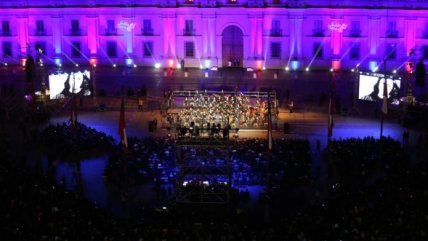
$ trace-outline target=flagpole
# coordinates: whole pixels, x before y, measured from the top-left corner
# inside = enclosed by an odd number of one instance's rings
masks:
[[[383,93],[382,106],[381,115],[380,132],[380,140],[383,136],[383,133],[384,117],[386,115],[387,109],[387,85],[386,68],[386,64],[387,58],[385,58],[384,61],[384,80]]]

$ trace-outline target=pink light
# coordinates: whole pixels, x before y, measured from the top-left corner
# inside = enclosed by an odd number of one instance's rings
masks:
[[[21,61],[21,66],[25,66],[26,62],[26,58],[22,58]]]
[[[95,66],[96,66],[98,61],[97,60],[96,58],[90,58],[90,65]]]
[[[341,66],[341,64],[340,60],[333,60],[332,63],[332,69],[335,71],[340,70]]]
[[[169,67],[172,68],[173,68],[174,64],[174,60],[173,59],[169,59],[168,62]]]
[[[258,69],[262,69],[263,65],[263,61],[262,60],[258,60],[257,63],[257,67]]]

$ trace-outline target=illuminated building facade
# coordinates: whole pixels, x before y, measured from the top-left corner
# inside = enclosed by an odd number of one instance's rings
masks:
[[[377,1],[365,0],[237,0],[47,0],[1,0],[0,5],[0,36],[1,50],[0,61],[4,64],[20,64],[28,53],[48,64],[81,64],[157,66],[177,68],[180,63],[187,67],[222,67],[233,66],[257,68],[301,70],[309,69],[351,69],[359,65],[362,70],[383,70],[383,61],[387,58],[387,70],[402,69],[406,62],[423,57],[428,58],[428,1],[414,0],[381,0]]]

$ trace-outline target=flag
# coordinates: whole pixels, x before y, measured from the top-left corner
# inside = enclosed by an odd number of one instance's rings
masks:
[[[121,105],[119,121],[119,125],[118,130],[123,148],[124,152],[126,153],[128,148],[128,144],[127,139],[125,125],[125,114],[124,99],[122,96]]]
[[[383,96],[383,100],[382,111],[384,115],[385,113],[385,116],[388,112],[388,101],[387,86],[387,82],[386,78],[384,82]]]
[[[333,117],[333,104],[332,97],[330,97],[329,101],[328,120],[328,138],[331,138],[333,133],[333,128],[334,124]]]
[[[268,150],[270,154],[272,150],[272,124],[271,109],[270,92],[268,92],[268,117],[267,115],[268,121]]]

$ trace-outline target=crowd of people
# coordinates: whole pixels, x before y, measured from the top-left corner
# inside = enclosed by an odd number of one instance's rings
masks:
[[[63,160],[81,160],[82,158],[89,157],[96,155],[104,154],[110,150],[115,144],[114,138],[81,123],[77,122],[75,126],[67,123],[57,124],[52,124],[41,130],[38,136],[37,141],[39,145],[46,153],[55,158]]]
[[[37,175],[20,165],[19,153],[13,152],[8,139],[1,139],[0,150],[3,154],[0,171],[2,235],[7,240],[211,240],[391,240],[423,240],[427,238],[428,214],[428,191],[425,185],[428,181],[426,162],[413,163],[398,142],[389,138],[375,139],[370,137],[362,139],[354,138],[342,140],[332,140],[325,151],[326,171],[327,178],[325,182],[317,183],[311,182],[311,159],[308,140],[275,140],[271,154],[266,152],[266,141],[254,139],[231,142],[230,156],[233,178],[236,184],[244,183],[248,185],[259,179],[270,186],[269,194],[261,203],[271,203],[265,208],[272,211],[269,219],[263,219],[263,207],[254,212],[244,212],[238,207],[232,205],[235,209],[223,220],[191,214],[183,215],[171,206],[160,212],[153,209],[145,209],[144,218],[136,220],[116,217],[86,200],[80,193],[69,192],[44,175]],[[130,139],[128,153],[116,159],[112,156],[105,174],[119,180],[121,169],[131,176],[138,164],[143,165],[151,180],[173,180],[179,170],[174,167],[175,150],[173,141],[169,139]],[[308,197],[288,209],[279,206],[286,206],[293,197],[288,190],[297,190]],[[190,149],[190,162],[197,162],[198,151]],[[206,163],[219,160],[217,151],[212,151],[212,160],[202,160]],[[225,188],[224,184],[216,182],[212,193]],[[118,144],[116,153],[121,149]]]

